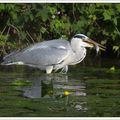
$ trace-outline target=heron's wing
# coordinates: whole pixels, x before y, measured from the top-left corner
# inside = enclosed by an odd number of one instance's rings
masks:
[[[67,50],[70,46],[69,42],[66,40],[60,39],[56,39],[54,40],[44,41],[44,42],[33,44],[35,45],[31,45],[31,46],[24,49],[22,50],[24,51],[28,50],[29,51],[37,49],[43,49],[41,48],[51,47],[52,49],[52,47],[56,48],[60,48],[60,47],[64,49],[65,48],[67,48]]]
[[[14,56],[15,61],[21,61],[25,63],[26,64],[41,65],[41,66],[48,65],[53,65],[61,63],[69,54],[69,50],[70,46],[68,41],[62,40],[58,41],[60,40],[54,40],[50,41],[39,43],[25,49],[20,52],[18,53],[20,54],[16,54],[15,58]]]
[[[66,50],[54,48],[42,48],[40,49],[41,48],[33,50],[26,54],[26,52],[24,55],[24,52],[22,56],[21,54],[21,58],[19,60],[24,62],[25,63],[32,64],[36,65],[34,64],[43,65],[51,65],[58,64],[64,60],[68,55],[68,51]]]

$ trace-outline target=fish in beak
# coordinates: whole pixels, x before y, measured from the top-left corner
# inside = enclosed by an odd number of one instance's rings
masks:
[[[88,38],[89,39],[84,39],[84,43],[85,41],[88,45],[89,43],[89,46],[93,48],[94,46],[98,54],[99,50],[105,51],[106,49],[106,47]]]

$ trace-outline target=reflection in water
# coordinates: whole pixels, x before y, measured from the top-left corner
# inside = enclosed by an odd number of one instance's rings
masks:
[[[47,108],[51,111],[69,111],[74,110],[81,111],[86,111],[88,110],[86,106],[86,102],[83,100],[79,98],[82,96],[86,96],[85,89],[86,88],[84,83],[79,80],[73,79],[70,76],[70,79],[67,75],[59,74],[54,74],[48,75],[44,74],[38,77],[31,77],[30,75],[29,79],[27,76],[27,80],[28,80],[33,84],[29,86],[21,86],[17,87],[17,89],[23,91],[23,95],[24,97],[33,98],[51,98],[53,101],[52,105],[49,107]]]
[[[58,74],[54,74],[48,75],[44,74],[38,77],[31,77],[26,79],[28,80],[33,84],[30,86],[21,86],[17,87],[17,89],[23,91],[23,96],[31,98],[35,98],[48,97],[60,95],[63,95],[65,91],[69,91],[70,92],[70,96],[84,96],[86,95],[85,90],[85,84],[80,81],[81,80],[76,80],[71,78],[71,79],[66,75]]]

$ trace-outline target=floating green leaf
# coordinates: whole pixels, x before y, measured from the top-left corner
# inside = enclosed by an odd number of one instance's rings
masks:
[[[29,86],[33,84],[29,81],[20,80],[16,80],[12,82],[12,85],[17,86]]]

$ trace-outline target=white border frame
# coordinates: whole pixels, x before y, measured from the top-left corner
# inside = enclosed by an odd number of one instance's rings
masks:
[[[65,120],[63,119],[68,120],[102,120],[100,119],[104,120],[102,119],[109,120],[120,120],[120,118],[118,117],[100,117],[102,118],[98,117],[0,117],[0,120],[22,120],[20,119],[24,120],[22,119],[27,120],[62,120],[60,119]]]
[[[120,3],[120,0],[96,0],[98,1],[94,0],[0,0],[0,3]],[[104,120],[102,119],[109,120],[120,120],[120,117],[0,117],[0,120],[22,120],[20,119],[25,120],[59,120],[63,119],[68,120],[102,120],[100,119]]]
[[[98,1],[94,0],[15,0],[17,1],[13,0],[0,0],[0,3],[120,3],[120,0],[96,0]]]

